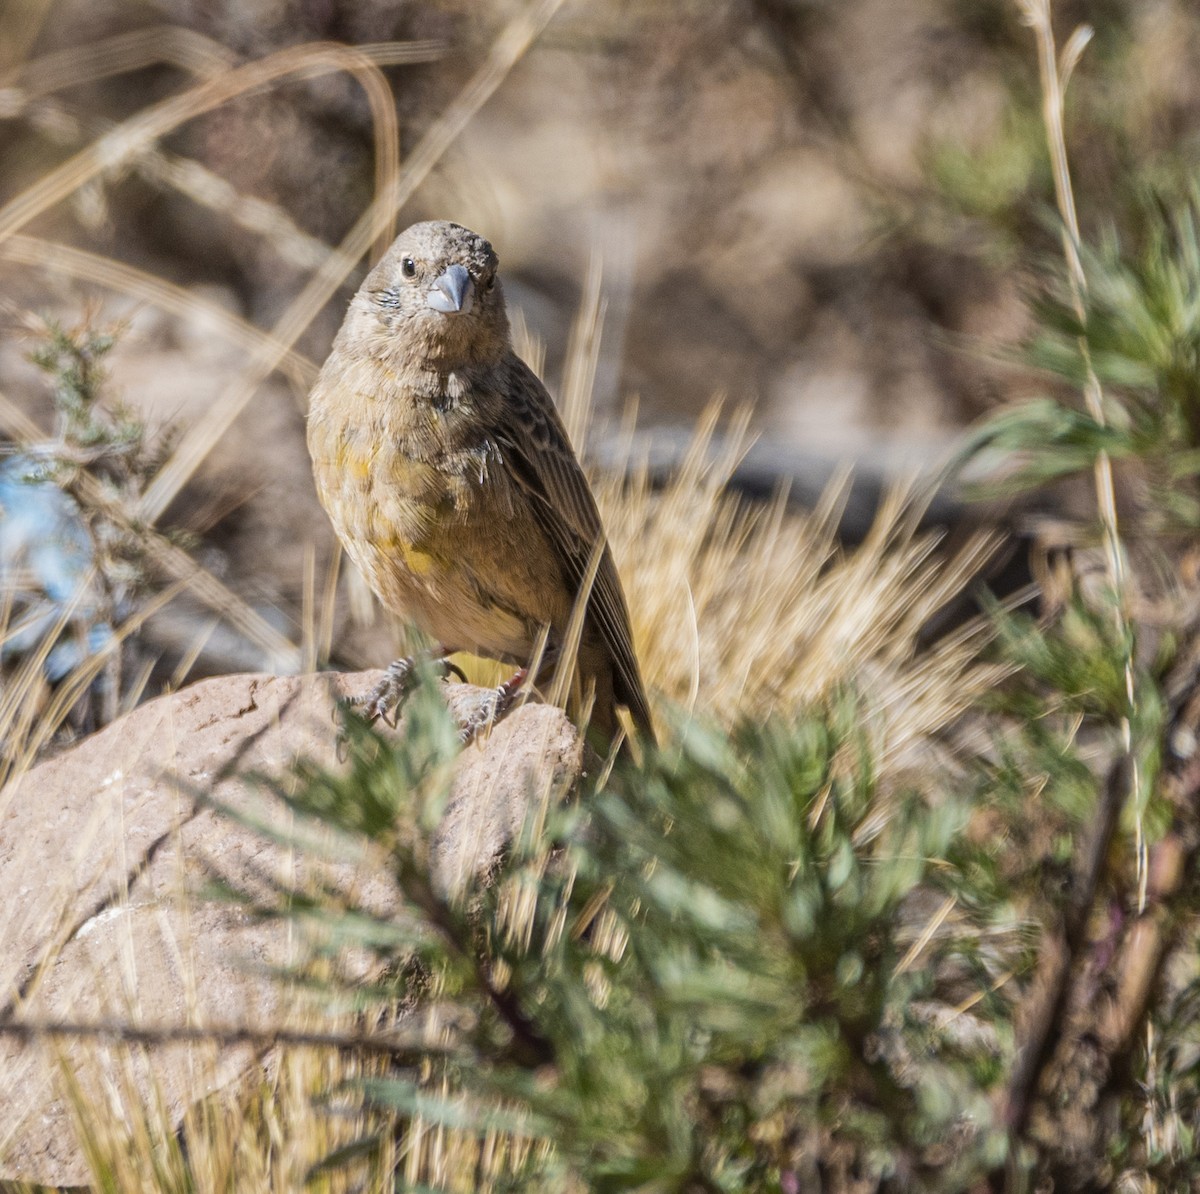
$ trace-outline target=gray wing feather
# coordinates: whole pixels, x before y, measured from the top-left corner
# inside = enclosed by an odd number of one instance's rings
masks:
[[[565,574],[576,589],[583,584],[597,542],[605,536],[593,495],[549,394],[531,369],[514,354],[510,359],[512,380],[507,393],[509,425],[496,430],[497,443],[514,476],[540,512],[542,525],[560,559]],[[614,696],[627,707],[640,730],[653,736],[647,699],[633,648],[629,612],[611,553],[606,542],[588,602],[588,619],[610,655],[614,670]]]

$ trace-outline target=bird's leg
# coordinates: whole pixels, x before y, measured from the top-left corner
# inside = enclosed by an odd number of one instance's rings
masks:
[[[487,726],[500,720],[516,706],[523,687],[529,678],[531,669],[523,666],[506,680],[496,687],[489,699],[484,701],[460,729],[460,738],[464,745],[469,744]],[[547,677],[553,670],[559,657],[558,648],[549,648],[543,653],[534,680],[535,684]]]
[[[418,662],[429,661],[443,678],[452,673],[466,681],[462,671],[446,657],[452,652],[443,645],[418,655],[394,660],[387,668],[382,679],[366,693],[350,699],[348,704],[371,722],[381,718],[388,725],[395,725],[401,708],[416,684]]]
[[[529,675],[529,668],[521,668],[505,681],[498,685],[489,698],[483,701],[477,709],[460,727],[460,739],[464,745],[471,743],[486,726],[500,720],[515,704],[517,696]]]

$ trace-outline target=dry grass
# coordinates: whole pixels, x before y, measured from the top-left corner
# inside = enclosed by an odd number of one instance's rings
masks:
[[[306,641],[293,644],[175,545],[153,531],[153,525],[275,369],[303,390],[313,377],[313,364],[293,349],[298,337],[365,255],[389,241],[395,215],[550,20],[561,0],[539,0],[513,20],[474,77],[403,162],[399,160],[395,108],[379,65],[426,58],[436,46],[296,46],[258,62],[235,66],[223,48],[180,30],[164,29],[16,66],[4,80],[9,108],[39,105],[46,120],[75,118],[51,99],[61,84],[168,60],[198,77],[198,83],[111,129],[0,209],[0,258],[31,269],[57,271],[173,312],[203,318],[248,356],[243,374],[188,431],[145,495],[138,513],[159,564],[175,582],[161,593],[163,603],[185,586],[284,666],[312,663],[333,631],[327,617],[335,576],[306,578]],[[968,582],[990,544],[982,537],[946,562],[932,537],[915,533],[922,496],[898,490],[887,499],[866,542],[848,553],[834,535],[846,478],[808,515],[789,510],[782,499],[764,509],[745,509],[724,491],[747,434],[746,415],[738,414],[715,449],[716,407],[703,418],[687,458],[665,490],[655,491],[635,460],[629,475],[598,478],[598,493],[633,612],[637,644],[649,686],[664,704],[729,722],[739,716],[787,715],[846,686],[862,693],[869,711],[884,779],[997,680],[997,670],[978,663],[979,632],[971,629],[925,652],[917,649],[920,628]],[[188,1112],[186,1155],[176,1140],[165,1095],[146,1100],[133,1079],[145,1063],[139,1046],[112,1043],[91,1047],[91,1063],[59,1071],[97,1187],[118,1191],[229,1189],[245,1194],[300,1190],[312,1163],[362,1130],[362,1112],[330,1115],[313,1097],[354,1076],[362,1063],[326,1049],[281,1047],[259,1086],[227,1090]],[[283,80],[334,71],[351,73],[369,97],[376,133],[376,195],[339,246],[330,249],[300,234],[286,212],[239,198],[196,165],[165,155],[156,142],[188,119]],[[260,234],[287,259],[313,267],[311,278],[271,329],[257,328],[123,262],[26,235],[29,223],[88,184],[132,164]],[[421,1131],[420,1120],[401,1154],[383,1156],[378,1171],[321,1178],[326,1189],[379,1188],[387,1171],[447,1189],[486,1189],[536,1144],[496,1134],[479,1140],[440,1128]],[[8,761],[16,773],[29,766],[102,660],[85,665],[47,706],[35,657],[4,694],[0,724],[20,748]],[[572,435],[584,445],[604,309],[600,272],[591,271],[571,346],[563,404]],[[0,417],[16,437],[33,441],[41,435],[10,403],[0,401]],[[217,1058],[213,1047],[188,1045],[193,1063],[202,1070]],[[68,927],[62,919],[46,935],[61,940]],[[98,490],[88,495],[103,510],[106,499]]]
[[[735,716],[789,716],[845,687],[858,690],[877,719],[880,751],[887,757],[944,726],[997,678],[997,670],[979,665],[980,628],[970,628],[927,651],[918,651],[918,634],[932,616],[964,589],[996,544],[987,534],[973,539],[950,561],[939,555],[935,535],[915,533],[924,500],[920,491],[897,488],[886,497],[864,542],[851,552],[840,547],[835,530],[850,477],[834,482],[817,509],[808,514],[789,510],[783,496],[764,508],[748,508],[725,491],[746,437],[746,418],[738,417],[717,453],[712,450],[719,408],[713,406],[701,422],[683,464],[663,492],[653,491],[645,468],[600,483],[599,493],[633,611],[638,649],[651,688],[688,710],[730,722]]]

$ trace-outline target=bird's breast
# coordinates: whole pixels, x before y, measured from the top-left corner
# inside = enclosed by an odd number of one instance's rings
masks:
[[[311,409],[308,434],[318,493],[349,555],[388,605],[410,609],[416,600],[439,600],[456,562],[512,503],[496,449],[471,418],[461,383],[451,376],[440,387],[400,385],[399,379],[381,369],[363,370],[359,365],[339,370],[329,384],[318,384]]]

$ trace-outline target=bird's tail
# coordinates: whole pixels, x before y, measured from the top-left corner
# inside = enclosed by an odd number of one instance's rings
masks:
[[[567,703],[568,714],[579,725],[586,724],[588,742],[602,757],[606,757],[620,736],[622,740],[621,754],[630,758],[629,737],[618,713],[619,706],[628,707],[636,736],[642,745],[655,746],[656,738],[644,696],[640,694],[632,701],[626,700],[623,693],[618,693],[612,665],[603,651],[584,647],[581,651]]]

